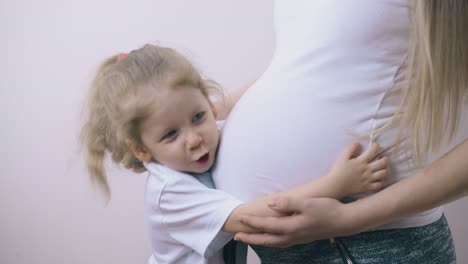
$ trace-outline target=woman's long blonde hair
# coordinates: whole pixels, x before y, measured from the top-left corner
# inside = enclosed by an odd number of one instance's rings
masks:
[[[427,154],[438,149],[444,141],[453,137],[459,122],[461,108],[468,89],[468,0],[413,0],[412,5],[412,29],[407,63],[407,67],[404,91],[399,110],[389,123],[400,122],[400,138],[404,133],[411,143],[411,155],[415,164],[420,164],[426,158]]]
[[[119,60],[119,55],[112,56],[103,62],[99,68],[90,89],[86,105],[87,119],[81,130],[80,139],[89,173],[93,181],[98,184],[104,192],[107,198],[111,197],[104,166],[106,153],[109,153],[113,161],[137,172],[145,171],[142,162],[136,158],[127,146],[127,139],[142,145],[139,130],[139,124],[147,117],[149,107],[154,101],[160,87],[193,87],[198,89],[207,97],[214,91],[219,91],[217,84],[211,81],[202,78],[200,74],[188,60],[173,49],[149,45],[145,46],[128,54],[125,58]]]

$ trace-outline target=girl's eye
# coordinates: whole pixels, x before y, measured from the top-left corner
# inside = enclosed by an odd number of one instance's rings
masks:
[[[175,129],[173,130],[171,130],[164,135],[161,140],[161,141],[163,140],[170,139],[176,136],[177,132]]]
[[[204,117],[205,113],[206,112],[200,112],[196,114],[195,114],[192,119],[192,122],[196,122],[200,120]]]

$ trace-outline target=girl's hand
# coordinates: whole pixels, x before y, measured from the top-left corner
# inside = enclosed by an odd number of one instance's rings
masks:
[[[379,157],[380,153],[380,146],[376,143],[372,143],[371,147],[361,154],[358,154],[361,148],[359,144],[355,142],[349,145],[334,164],[329,174],[325,176],[329,182],[333,183],[338,193],[338,198],[354,194],[378,190],[384,186],[384,178],[389,174],[388,161],[387,157]]]

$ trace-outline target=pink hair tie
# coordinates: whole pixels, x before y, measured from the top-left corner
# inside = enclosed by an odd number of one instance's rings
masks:
[[[120,53],[118,57],[118,61],[122,60],[123,59],[128,56],[128,53]]]

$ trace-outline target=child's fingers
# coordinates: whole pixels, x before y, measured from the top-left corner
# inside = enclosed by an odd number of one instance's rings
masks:
[[[367,162],[369,162],[375,159],[379,154],[380,146],[375,142],[374,142],[370,145],[372,146],[359,156],[359,157]]]
[[[378,190],[384,187],[384,182],[385,181],[382,180],[373,182],[369,185],[369,190],[372,191]]]
[[[352,158],[357,157],[361,149],[361,144],[357,142],[352,142],[351,144],[346,147],[341,156],[343,158],[347,160]]]
[[[380,170],[373,172],[370,178],[371,181],[374,182],[379,181],[383,181],[384,178],[387,177],[388,173],[388,171],[387,169],[383,169],[381,170]]]
[[[375,160],[370,163],[369,164],[370,169],[374,172],[375,171],[381,170],[387,168],[388,164],[388,160],[387,157],[382,157],[382,158]]]

